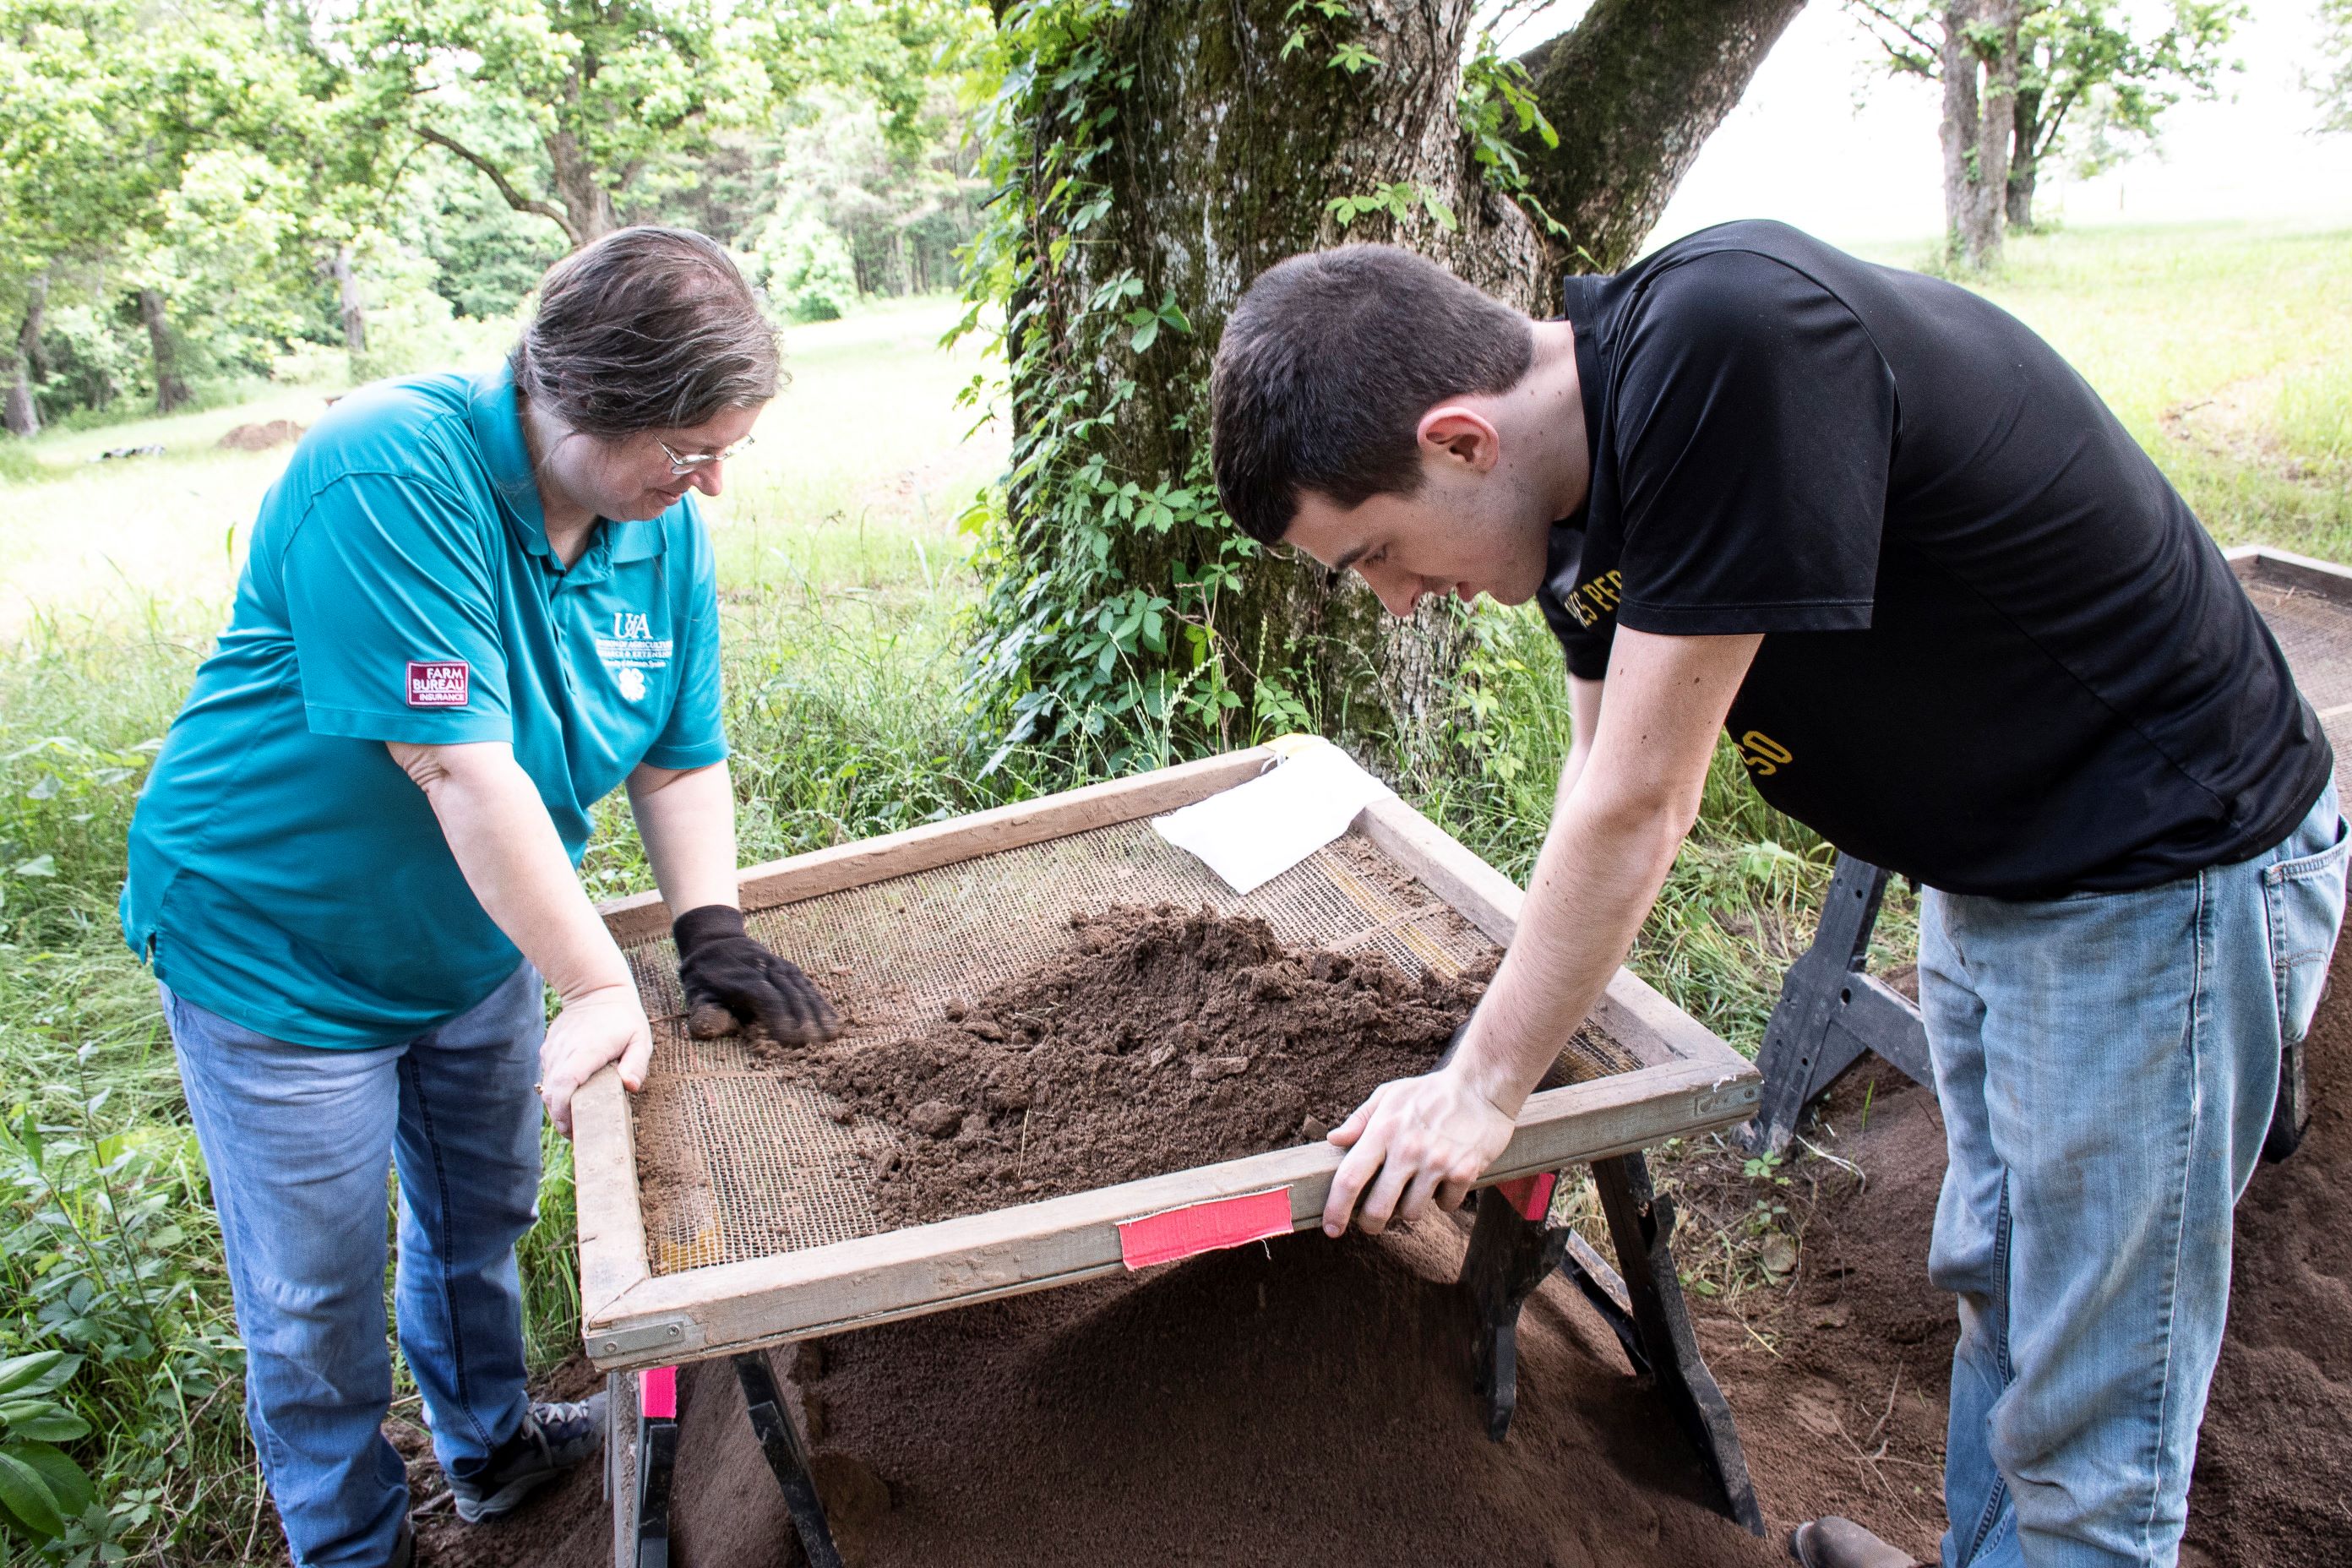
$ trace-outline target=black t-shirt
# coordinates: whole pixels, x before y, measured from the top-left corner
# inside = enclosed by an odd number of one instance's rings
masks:
[[[1928,277],[1864,263],[1778,223],[1722,225],[1670,245],[1621,275],[1568,280],[1593,471],[1586,508],[1555,530],[1541,606],[1579,678],[1601,679],[1616,625],[1661,635],[1766,633],[1727,723],[1761,795],[1848,852],[1949,891],[2028,898],[2145,887],[2269,849],[2305,815],[2333,771],[2330,746],[2270,633],[2183,500],[2082,378],[2024,325],[1971,292]]]

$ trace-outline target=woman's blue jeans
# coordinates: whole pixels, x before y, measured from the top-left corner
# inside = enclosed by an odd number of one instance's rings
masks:
[[[2284,1041],[2302,1038],[2315,1010],[2345,909],[2347,843],[2332,784],[2295,832],[2265,855],[2143,890],[2025,902],[1925,892],[1921,908],[1920,992],[1949,1147],[1928,1267],[1934,1281],[1958,1296],[1961,1333],[1953,1362],[1943,1568],[2168,1568],[2178,1558],[2198,1433],[2222,1335],[2231,1275],[2233,1205],[2250,1181],[2273,1110]]]
[[[289,1044],[246,1029],[163,989],[163,1005],[218,1212],[247,1364],[247,1417],[298,1568],[382,1568],[409,1501],[403,1461],[380,1430],[393,1393],[384,1299],[387,1173],[396,1163],[400,1192],[396,1303],[400,1346],[431,1416],[436,1455],[446,1468],[475,1465],[517,1430],[528,1406],[516,1244],[535,1219],[541,1106],[532,1089],[544,1023],[541,978],[527,963],[480,1004],[445,1025],[400,1045],[368,1050],[328,1050]]]

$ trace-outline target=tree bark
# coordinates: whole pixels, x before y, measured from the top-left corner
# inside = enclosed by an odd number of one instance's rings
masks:
[[[1941,129],[1948,260],[1971,270],[1996,265],[2000,255],[2019,67],[2018,46],[2021,7],[2018,0],[1954,0],[1946,8],[1939,68],[1944,90]]]
[[[354,377],[361,375],[367,349],[365,300],[356,277],[352,245],[346,243],[337,246],[331,264],[338,292],[339,312],[347,351]]]
[[[2042,137],[2041,109],[2043,96],[2041,89],[2020,87],[2015,94],[2012,133],[2007,182],[2006,223],[2009,229],[2023,232],[2033,228],[2032,205],[2038,180],[2038,152]]]
[[[48,366],[41,342],[48,276],[46,271],[37,274],[28,284],[27,301],[15,347],[12,374],[4,408],[0,408],[0,424],[11,434],[26,439],[39,434],[41,424],[32,385],[35,375],[47,380]]]
[[[1520,57],[1534,80],[1537,98],[1560,138],[1558,151],[1548,150],[1533,132],[1518,133],[1515,142],[1529,165],[1532,193],[1573,238],[1549,237],[1555,263],[1563,272],[1616,270],[1633,258],[1708,137],[1742,96],[1754,72],[1805,0],[1690,0],[1668,5],[1651,0],[1597,0],[1576,27]]]
[[[139,309],[150,340],[156,387],[156,411],[160,414],[173,413],[191,401],[192,393],[177,373],[175,347],[167,319],[166,302],[160,290],[144,287],[136,292]]]
[[[1087,463],[1139,485],[1207,485],[1208,374],[1223,323],[1250,280],[1286,256],[1346,241],[1385,239],[1433,257],[1475,285],[1536,315],[1550,311],[1561,269],[1620,266],[1633,254],[1680,178],[1802,0],[1705,0],[1677,7],[1601,0],[1573,33],[1529,57],[1538,97],[1561,135],[1559,150],[1528,147],[1535,194],[1576,237],[1555,254],[1527,213],[1485,181],[1457,104],[1475,0],[1360,0],[1336,22],[1284,0],[1138,0],[1101,37],[1116,90],[1105,155],[1084,173],[1108,186],[1108,206],[1080,232],[1041,218],[1021,238],[1013,300],[1015,440],[1036,433],[1039,405],[1076,384],[1086,405],[1110,410],[1011,485],[1003,580],[1020,583],[1068,568],[1081,544],[1053,511],[1058,487]],[[1222,658],[1234,690],[1253,702],[1267,684],[1312,698],[1327,727],[1421,747],[1438,732],[1449,710],[1467,632],[1451,606],[1429,604],[1411,621],[1393,621],[1359,583],[1327,587],[1322,570],[1282,552],[1244,559],[1199,609],[1195,644],[1171,637],[1164,668],[1192,681],[1203,658]],[[1114,530],[1105,595],[1147,588],[1164,595],[1218,569],[1229,532],[1217,527]],[[1191,320],[1134,353],[1124,334],[1096,350],[1078,330],[1102,290],[1131,274],[1147,310],[1171,297]],[[1032,108],[1035,138],[1046,144],[1082,106],[1043,89]],[[1381,208],[1341,225],[1331,200],[1404,189],[1402,216]],[[1349,45],[1378,58],[1353,74],[1330,63]]]
[[[568,132],[555,131],[542,138],[551,160],[554,187],[570,219],[569,231],[576,247],[592,243],[618,226],[611,190],[598,178],[599,172],[587,159],[574,137]]]

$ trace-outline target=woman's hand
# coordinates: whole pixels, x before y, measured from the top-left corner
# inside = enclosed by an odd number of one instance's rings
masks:
[[[840,1033],[841,1018],[802,969],[748,935],[741,911],[730,905],[710,905],[688,910],[673,921],[673,935],[680,958],[679,973],[694,1034],[703,1037],[756,1025],[779,1045],[811,1045],[831,1040]]]
[[[648,1021],[633,985],[612,984],[591,990],[566,1003],[549,1026],[541,1049],[541,1098],[557,1129],[568,1138],[572,1132],[571,1101],[579,1088],[598,1070],[617,1060],[622,1085],[632,1093],[643,1087],[654,1047]]]

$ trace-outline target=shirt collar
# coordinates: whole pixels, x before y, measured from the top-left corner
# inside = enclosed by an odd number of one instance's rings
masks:
[[[477,377],[469,405],[470,422],[508,525],[519,543],[537,556],[549,556],[544,513],[520,422],[519,401],[510,366],[502,363],[495,371]],[[663,519],[636,521],[602,521],[589,547],[572,569],[576,574],[585,567],[590,577],[604,575],[604,567],[652,558],[667,552],[667,533]],[[692,502],[680,500],[690,519]]]
[[[501,363],[495,371],[476,377],[468,408],[473,432],[507,523],[519,543],[534,554],[548,555],[543,510],[521,426],[517,395],[510,366]]]
[[[1562,308],[1572,327],[1582,416],[1587,438],[1588,488],[1585,501],[1570,517],[1553,524],[1555,531],[1570,530],[1580,534],[1589,523],[1592,490],[1591,479],[1600,468],[1603,433],[1603,403],[1606,392],[1605,371],[1598,342],[1597,324],[1602,307],[1603,289],[1615,280],[1608,275],[1571,275],[1562,279]]]

